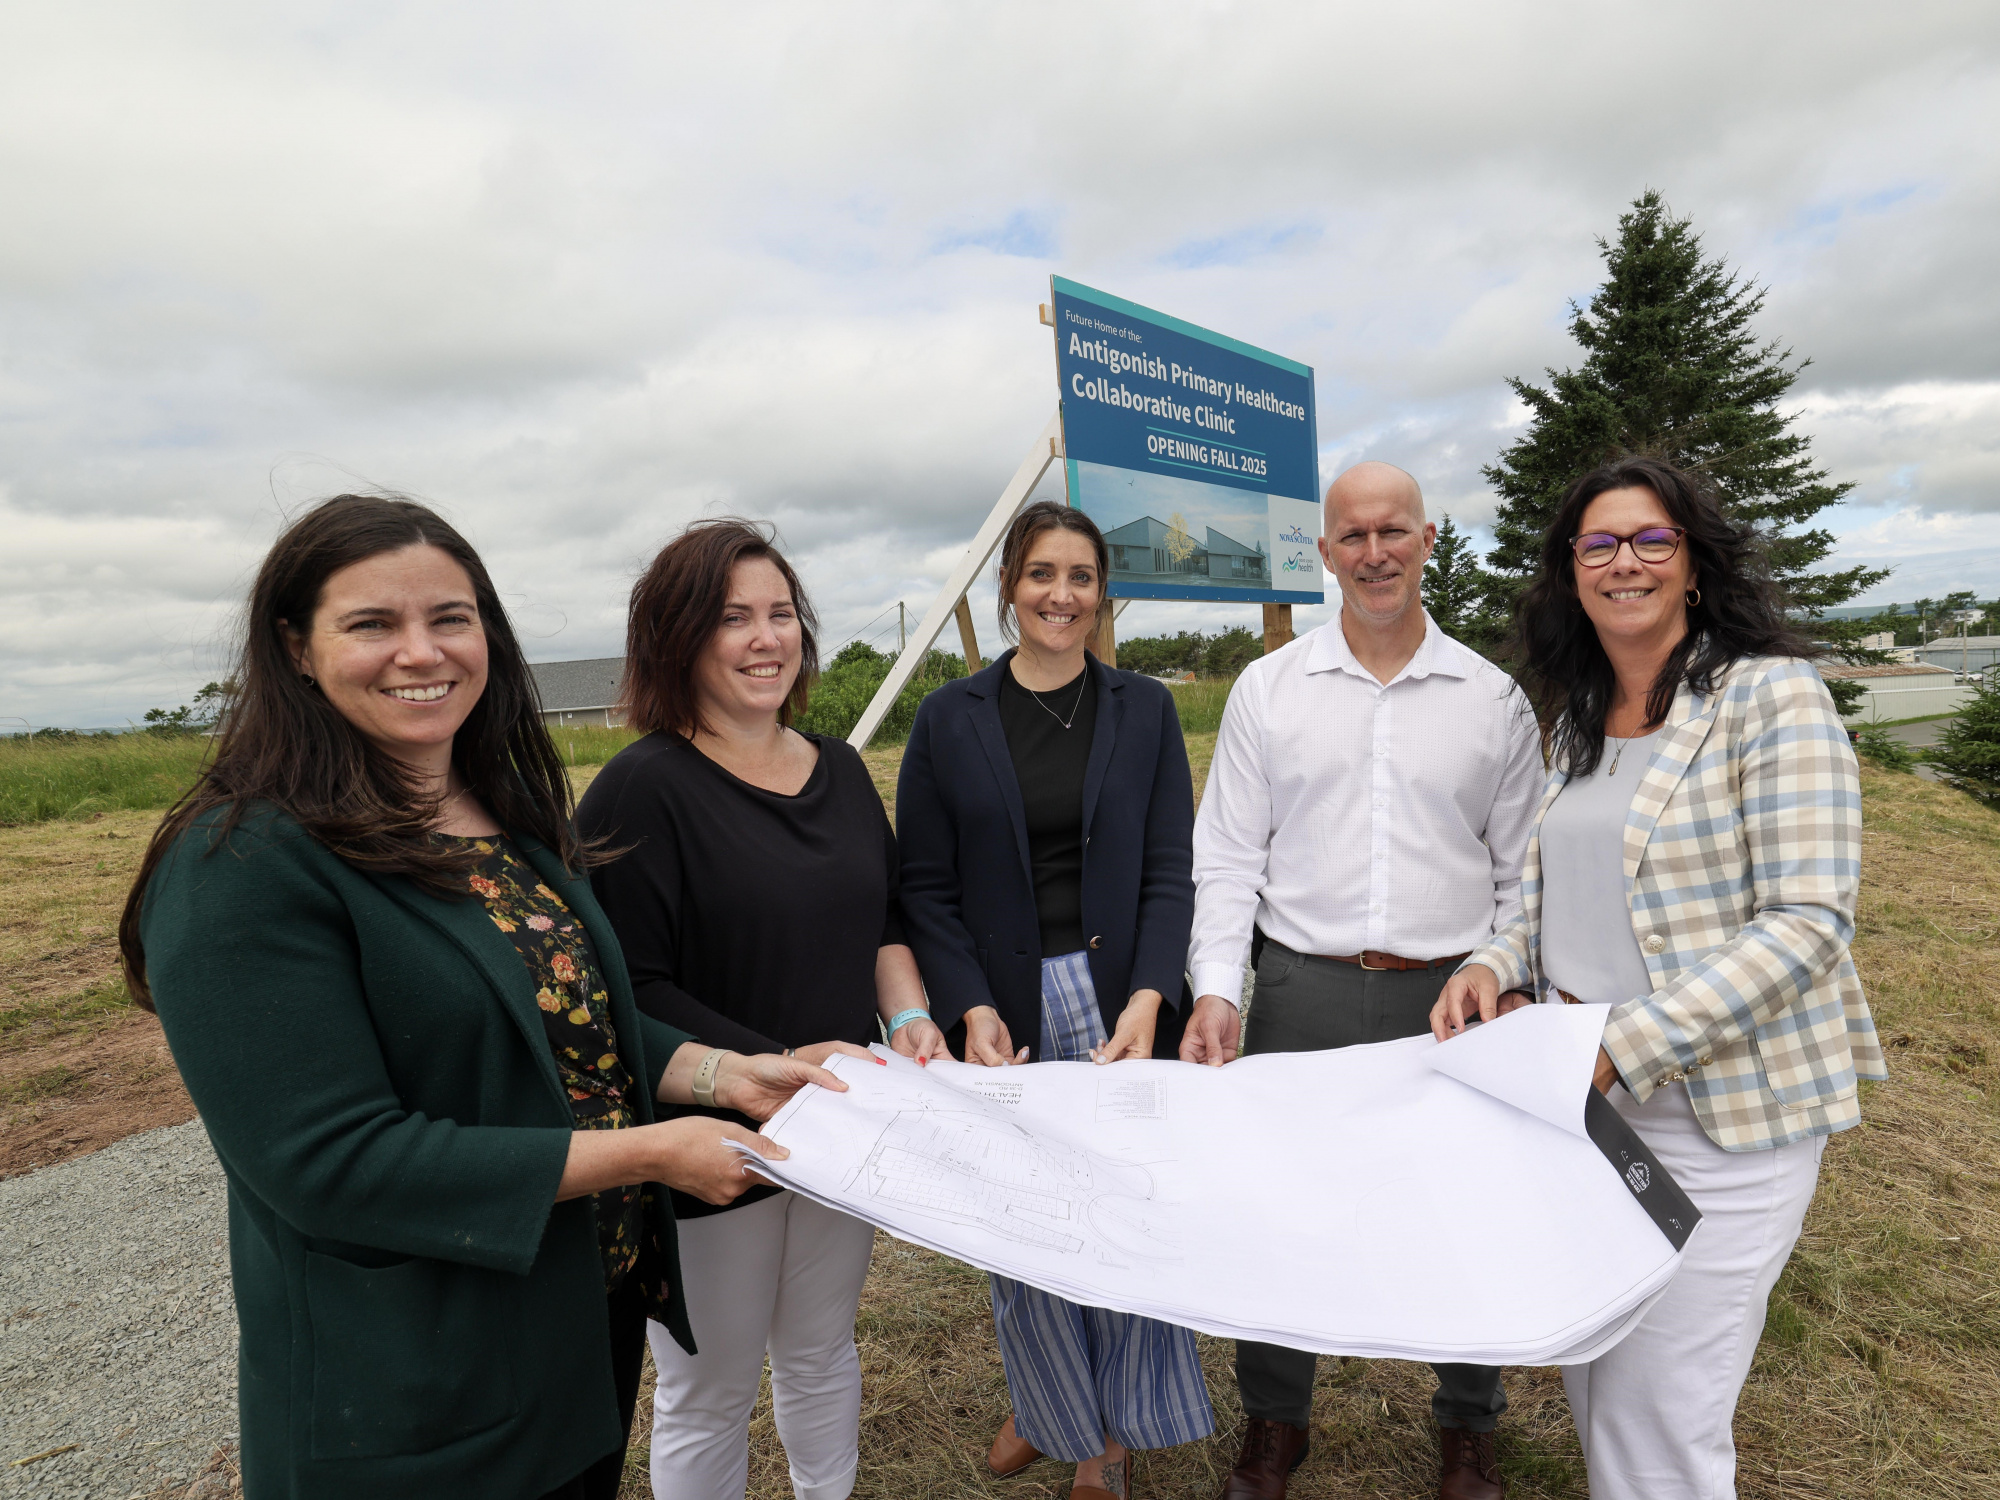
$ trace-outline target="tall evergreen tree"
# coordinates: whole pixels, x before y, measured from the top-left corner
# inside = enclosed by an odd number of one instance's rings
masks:
[[[1778,404],[1809,364],[1775,341],[1760,344],[1750,325],[1764,304],[1764,292],[1717,260],[1707,260],[1689,219],[1675,218],[1656,192],[1648,191],[1620,219],[1616,241],[1598,240],[1608,275],[1585,310],[1571,303],[1571,333],[1586,354],[1579,368],[1548,374],[1546,389],[1513,377],[1507,382],[1532,413],[1528,431],[1483,472],[1501,496],[1492,551],[1496,605],[1509,606],[1536,566],[1543,534],[1567,486],[1587,470],[1625,453],[1656,457],[1707,475],[1728,512],[1763,536],[1773,574],[1816,637],[1839,645],[1850,659],[1873,659],[1855,645],[1867,622],[1824,620],[1820,614],[1886,577],[1887,571],[1862,567],[1817,571],[1834,545],[1831,534],[1813,522],[1854,487],[1830,482]]]
[[[1470,540],[1458,529],[1448,513],[1440,518],[1434,549],[1424,568],[1422,582],[1423,604],[1435,622],[1448,635],[1477,648],[1487,643],[1491,630],[1483,608],[1492,584],[1479,562]]]

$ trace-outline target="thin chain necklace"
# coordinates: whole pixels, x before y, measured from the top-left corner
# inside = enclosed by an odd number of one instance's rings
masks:
[[[1026,689],[1031,697],[1066,730],[1070,729],[1080,709],[1081,700],[1087,683],[1087,669],[1079,676],[1077,695],[1070,711],[1069,717],[1065,719],[1043,701],[1039,693],[1032,689]]]

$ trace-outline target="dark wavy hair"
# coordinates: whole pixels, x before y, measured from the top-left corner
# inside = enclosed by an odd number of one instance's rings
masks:
[[[763,558],[774,565],[786,581],[801,626],[802,652],[799,674],[780,711],[780,722],[788,727],[807,707],[810,688],[818,676],[817,619],[798,578],[763,525],[737,516],[696,521],[665,546],[635,583],[630,598],[626,657],[619,698],[627,725],[642,731],[687,735],[708,727],[701,719],[695,683],[698,661],[720,627],[734,567],[745,559]]]
[[[342,494],[320,502],[286,526],[259,568],[247,603],[231,698],[209,761],[154,833],[120,920],[119,939],[127,986],[138,1004],[151,1010],[139,924],[147,885],[165,854],[194,822],[219,809],[224,813],[210,831],[210,848],[220,845],[258,802],[278,809],[351,865],[370,873],[402,875],[440,896],[460,896],[473,856],[430,837],[441,803],[407,766],[372,745],[295,665],[289,633],[310,626],[329,576],[349,566],[407,546],[432,545],[450,556],[468,575],[488,648],[486,687],[455,736],[452,761],[464,781],[508,833],[548,846],[572,869],[594,861],[571,829],[571,794],[563,763],[546,729],[534,680],[492,581],[475,550],[432,509],[404,497]]]
[[[1003,535],[998,583],[998,618],[1002,635],[1009,643],[1018,644],[1018,630],[1011,599],[1025,569],[1029,547],[1038,536],[1050,530],[1068,530],[1084,537],[1093,546],[1099,574],[1099,598],[1092,639],[1093,651],[1104,620],[1110,609],[1108,548],[1101,531],[1089,516],[1058,501],[1041,500],[1022,508]]]
[[[1809,656],[1810,648],[1786,621],[1780,590],[1770,576],[1765,551],[1752,530],[1729,521],[1708,486],[1696,476],[1659,459],[1632,457],[1609,462],[1571,485],[1544,537],[1540,571],[1520,597],[1515,611],[1516,653],[1524,665],[1523,682],[1550,732],[1552,760],[1572,776],[1589,775],[1600,762],[1614,686],[1613,669],[1576,591],[1572,544],[1590,502],[1608,491],[1635,487],[1651,491],[1680,528],[1693,564],[1699,601],[1688,606],[1688,632],[1673,650],[1647,693],[1645,727],[1662,724],[1683,681],[1706,694],[1734,661],[1753,656]]]

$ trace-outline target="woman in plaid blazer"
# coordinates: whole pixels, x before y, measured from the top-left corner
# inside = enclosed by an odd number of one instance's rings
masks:
[[[1573,485],[1546,537],[1540,576],[1522,598],[1518,627],[1530,684],[1551,724],[1552,773],[1533,827],[1523,875],[1523,910],[1452,977],[1432,1017],[1440,1040],[1532,1000],[1611,1002],[1595,1081],[1704,1212],[1676,1279],[1633,1333],[1598,1361],[1564,1370],[1594,1500],[1734,1495],[1733,1411],[1763,1326],[1768,1295],[1789,1256],[1814,1190],[1825,1136],[1858,1123],[1858,1079],[1886,1076],[1875,1031],[1849,951],[1859,873],[1860,805],[1857,765],[1830,695],[1790,630],[1748,530],[1734,526],[1692,477],[1658,460],[1632,459],[1601,468]]]

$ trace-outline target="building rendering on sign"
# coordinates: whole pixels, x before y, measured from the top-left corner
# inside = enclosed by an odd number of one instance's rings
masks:
[[[1209,526],[1200,541],[1178,514],[1164,522],[1148,514],[1105,533],[1113,583],[1183,583],[1212,580],[1247,587],[1269,587],[1270,566],[1263,544],[1246,545]]]

